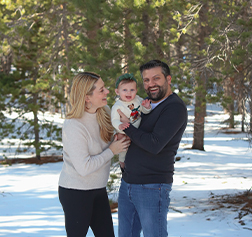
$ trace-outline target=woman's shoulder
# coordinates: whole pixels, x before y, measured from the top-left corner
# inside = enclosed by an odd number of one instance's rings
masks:
[[[78,127],[81,123],[81,119],[77,118],[72,118],[68,119],[65,119],[64,124],[63,122],[63,127],[64,129],[76,127],[76,126]]]

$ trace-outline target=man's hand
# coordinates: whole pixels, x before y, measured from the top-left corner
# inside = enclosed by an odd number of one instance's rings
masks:
[[[146,108],[146,109],[150,109],[151,107],[150,100],[148,99],[146,99],[142,101],[142,106]]]

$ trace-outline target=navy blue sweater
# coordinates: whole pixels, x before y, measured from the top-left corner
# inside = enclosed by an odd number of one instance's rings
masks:
[[[175,155],[176,155],[178,147],[187,124],[187,109],[183,101],[174,93],[162,102],[148,114],[142,114],[142,118],[141,123],[138,129],[131,125],[126,129],[124,131],[130,138],[132,142],[127,152],[125,160],[125,169],[122,175],[125,182],[133,184],[165,183],[173,183],[174,163]]]

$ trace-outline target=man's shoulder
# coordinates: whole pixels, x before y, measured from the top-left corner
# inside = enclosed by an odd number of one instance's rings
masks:
[[[175,93],[174,93],[168,97],[164,102],[166,103],[163,103],[167,105],[170,104],[180,104],[184,106],[186,106],[183,100]]]
[[[181,110],[187,110],[186,106],[182,99],[175,93],[174,93],[171,95],[165,100],[154,109],[155,111],[161,113],[165,111],[170,111],[170,110],[174,111]]]

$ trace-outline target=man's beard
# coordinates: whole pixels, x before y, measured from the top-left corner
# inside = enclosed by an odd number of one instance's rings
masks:
[[[167,94],[168,88],[168,82],[166,79],[166,81],[162,87],[160,86],[155,86],[153,87],[158,87],[158,92],[153,94],[151,93],[150,88],[149,86],[149,88],[145,90],[150,100],[151,99],[153,101],[159,101],[163,99],[164,99],[165,95]]]

